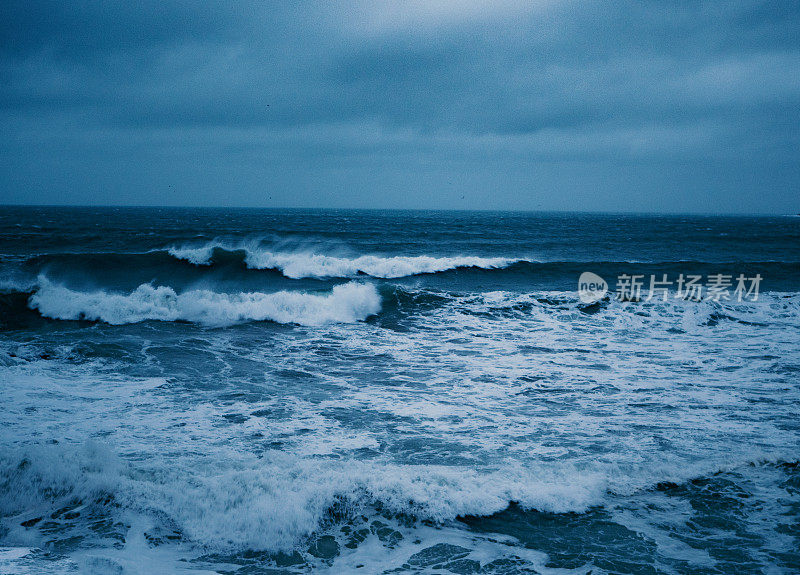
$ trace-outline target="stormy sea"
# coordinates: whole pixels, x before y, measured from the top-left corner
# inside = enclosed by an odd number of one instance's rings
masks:
[[[662,573],[667,574],[800,573],[800,217],[717,217],[488,212],[2,207],[0,222],[0,573],[422,573],[551,574]],[[589,271],[608,284],[591,302],[579,294],[578,278]]]

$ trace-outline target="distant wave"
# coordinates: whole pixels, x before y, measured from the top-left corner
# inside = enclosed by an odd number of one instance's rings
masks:
[[[309,252],[287,252],[273,251],[253,246],[234,246],[214,242],[198,247],[170,247],[167,252],[174,257],[201,266],[212,265],[215,251],[234,252],[240,251],[244,253],[245,263],[250,269],[278,269],[285,276],[293,279],[310,278],[341,278],[362,275],[388,279],[445,271],[460,268],[473,268],[492,269],[503,268],[515,263],[527,260],[515,258],[467,256],[437,257],[424,255],[416,256],[392,256],[364,255],[353,257],[342,257]]]
[[[224,249],[222,244],[210,243],[200,247],[177,247],[175,246],[168,248],[167,252],[172,256],[180,260],[184,260],[196,265],[211,265],[212,256],[215,249]]]
[[[28,305],[42,315],[53,319],[102,321],[114,325],[134,323],[149,320],[193,322],[209,326],[225,326],[248,321],[272,321],[285,324],[318,325],[329,323],[348,323],[362,320],[379,312],[381,307],[381,298],[374,286],[355,282],[335,286],[330,293],[323,295],[301,292],[282,291],[273,293],[254,292],[233,294],[219,293],[208,290],[193,290],[180,293],[169,287],[143,284],[128,294],[113,293],[105,291],[81,292],[55,284],[42,277],[39,281],[39,287],[30,298]]]
[[[585,271],[592,271],[609,281],[624,273],[643,273],[646,281],[651,274],[667,274],[672,281],[682,274],[708,275],[717,273],[754,275],[759,272],[764,279],[763,290],[796,291],[800,275],[800,261],[703,261],[699,260],[657,261],[561,259],[545,260],[511,254],[491,257],[487,255],[405,255],[345,254],[331,246],[263,245],[255,241],[227,242],[215,240],[199,246],[172,247],[144,252],[108,252],[35,254],[0,269],[17,283],[23,283],[41,273],[62,279],[67,283],[91,276],[101,287],[108,281],[117,285],[125,284],[126,279],[134,282],[131,287],[150,280],[184,287],[200,280],[207,274],[232,281],[254,279],[260,274],[274,274],[273,278],[322,280],[368,276],[387,280],[424,276],[448,277],[455,290],[463,280],[492,281],[497,289],[506,289],[514,282],[523,289],[566,289],[576,284],[578,276]],[[252,283],[244,281],[243,291],[258,289]],[[280,287],[289,287],[285,281]]]

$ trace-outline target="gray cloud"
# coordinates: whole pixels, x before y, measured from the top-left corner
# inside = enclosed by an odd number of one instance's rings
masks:
[[[655,210],[682,211],[797,211],[800,113],[800,6],[792,2],[637,2],[615,3],[541,2],[443,2],[318,4],[153,2],[5,3],[0,26],[0,125],[6,135],[0,145],[0,201],[31,203],[140,203],[462,208]],[[162,191],[167,180],[179,192],[167,199]]]

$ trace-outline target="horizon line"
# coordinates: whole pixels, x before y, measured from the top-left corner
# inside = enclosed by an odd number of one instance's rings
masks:
[[[508,213],[575,214],[661,216],[707,216],[730,217],[742,216],[761,217],[800,217],[800,213],[744,212],[665,211],[661,212],[638,211],[599,210],[547,209],[476,208],[432,208],[364,207],[319,207],[297,206],[263,206],[241,205],[230,206],[218,205],[203,205],[191,206],[187,205],[109,204],[42,204],[0,203],[0,208],[75,208],[124,209],[164,209],[255,210],[320,211],[411,212],[447,212]]]

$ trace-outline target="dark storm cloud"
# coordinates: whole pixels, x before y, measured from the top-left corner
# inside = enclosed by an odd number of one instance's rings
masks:
[[[277,204],[415,207],[471,207],[690,210],[791,210],[798,187],[797,151],[800,139],[800,6],[793,2],[634,2],[613,4],[544,1],[538,2],[295,3],[166,2],[5,3],[0,25],[1,121],[6,135],[0,169],[7,201],[61,201],[65,194],[77,202],[164,203],[164,197],[150,190],[167,177],[185,182],[184,194],[165,203],[270,205],[265,198],[275,195]]]
[[[0,25],[3,53],[22,55],[45,50],[53,57],[64,60],[80,60],[114,52],[178,44],[193,37],[221,36],[224,31],[236,25],[237,14],[219,10],[224,4],[205,2],[202,8],[197,2],[176,2],[168,3],[149,0],[138,2],[31,2],[11,0],[4,3],[4,17]]]

